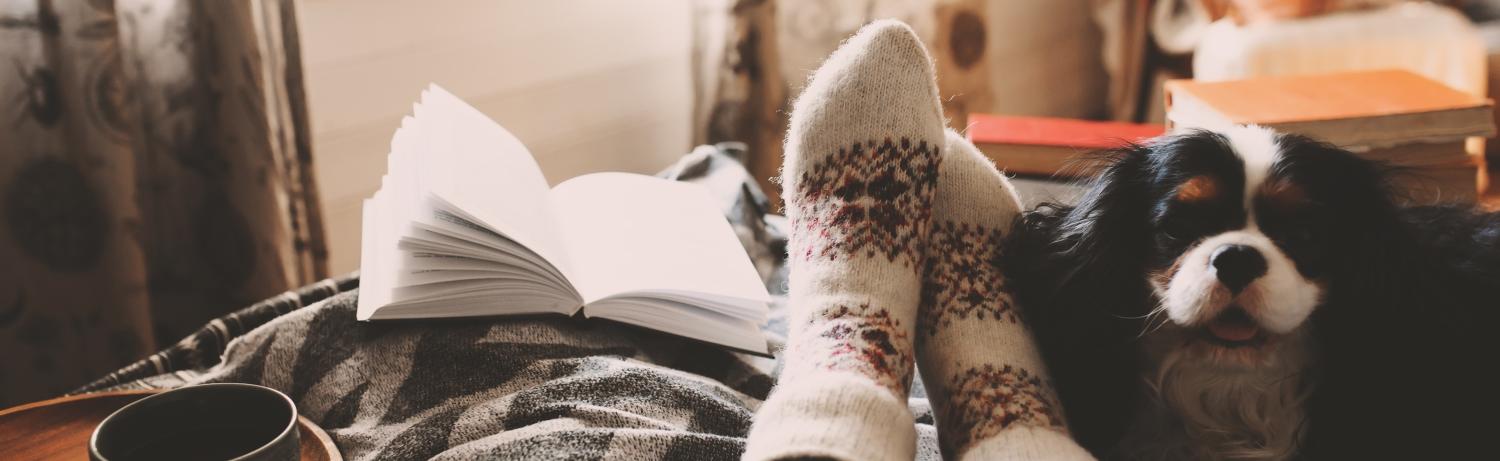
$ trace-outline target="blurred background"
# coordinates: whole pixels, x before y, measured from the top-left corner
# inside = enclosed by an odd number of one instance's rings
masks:
[[[1163,118],[1161,82],[1173,78],[1223,79],[1372,68],[1401,67],[1474,95],[1487,95],[1500,47],[1497,1],[1404,2],[1397,0],[576,0],[570,1],[406,0],[0,0],[0,407],[60,394],[176,342],[218,316],[297,286],[359,269],[360,203],[379,186],[391,134],[428,82],[438,83],[491,116],[527,144],[552,182],[595,171],[657,172],[699,143],[745,142],[747,167],[773,195],[788,107],[811,70],[849,34],[873,19],[895,17],[913,25],[934,53],[947,114],[956,128],[978,113],[1157,123]]]

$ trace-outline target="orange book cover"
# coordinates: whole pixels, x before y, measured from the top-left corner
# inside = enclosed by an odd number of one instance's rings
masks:
[[[1163,125],[1039,117],[1005,116],[976,113],[970,114],[969,137],[976,145],[1003,144],[1067,147],[1083,150],[1119,147],[1125,142],[1137,142],[1160,135],[1165,131]]]
[[[1172,94],[1191,94],[1236,124],[1274,124],[1372,117],[1477,108],[1490,105],[1490,100],[1458,91],[1443,84],[1404,70],[1378,70],[1327,74],[1257,78],[1237,81],[1205,82],[1189,80],[1174,80],[1166,82],[1167,106],[1172,107]]]

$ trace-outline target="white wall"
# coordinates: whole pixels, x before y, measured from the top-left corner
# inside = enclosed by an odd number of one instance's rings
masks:
[[[361,200],[374,192],[384,171],[390,135],[424,86],[433,81],[473,104],[518,136],[532,151],[553,183],[587,172],[609,171],[655,172],[689,148],[691,100],[689,2],[680,0],[580,0],[558,1],[500,0],[300,0],[297,4],[316,168],[328,234],[333,274],[358,269]]]

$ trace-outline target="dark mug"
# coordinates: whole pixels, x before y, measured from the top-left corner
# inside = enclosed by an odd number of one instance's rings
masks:
[[[218,383],[184,387],[143,398],[117,410],[102,421],[95,429],[89,443],[89,457],[95,461],[166,460],[171,459],[258,461],[293,461],[298,459],[300,450],[296,407],[290,398],[277,390],[257,385],[233,383]]]

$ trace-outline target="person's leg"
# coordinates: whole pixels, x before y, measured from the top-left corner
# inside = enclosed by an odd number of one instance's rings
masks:
[[[906,401],[913,370],[913,334],[922,280],[920,274],[943,138],[943,122],[931,61],[916,35],[903,23],[883,21],[866,26],[826,60],[793,106],[781,182],[791,229],[789,251],[791,324],[782,373],[776,386],[755,417],[744,458],[753,460],[810,457],[856,460],[911,460],[915,453],[915,428]]]
[[[1021,210],[1015,190],[988,159],[959,134],[948,131],[936,193],[933,202],[933,219],[926,252],[921,304],[915,340],[922,377],[936,414],[942,451],[947,459],[1092,459],[1068,435],[1062,411],[1031,336],[1000,272],[1005,260],[999,244]]]

